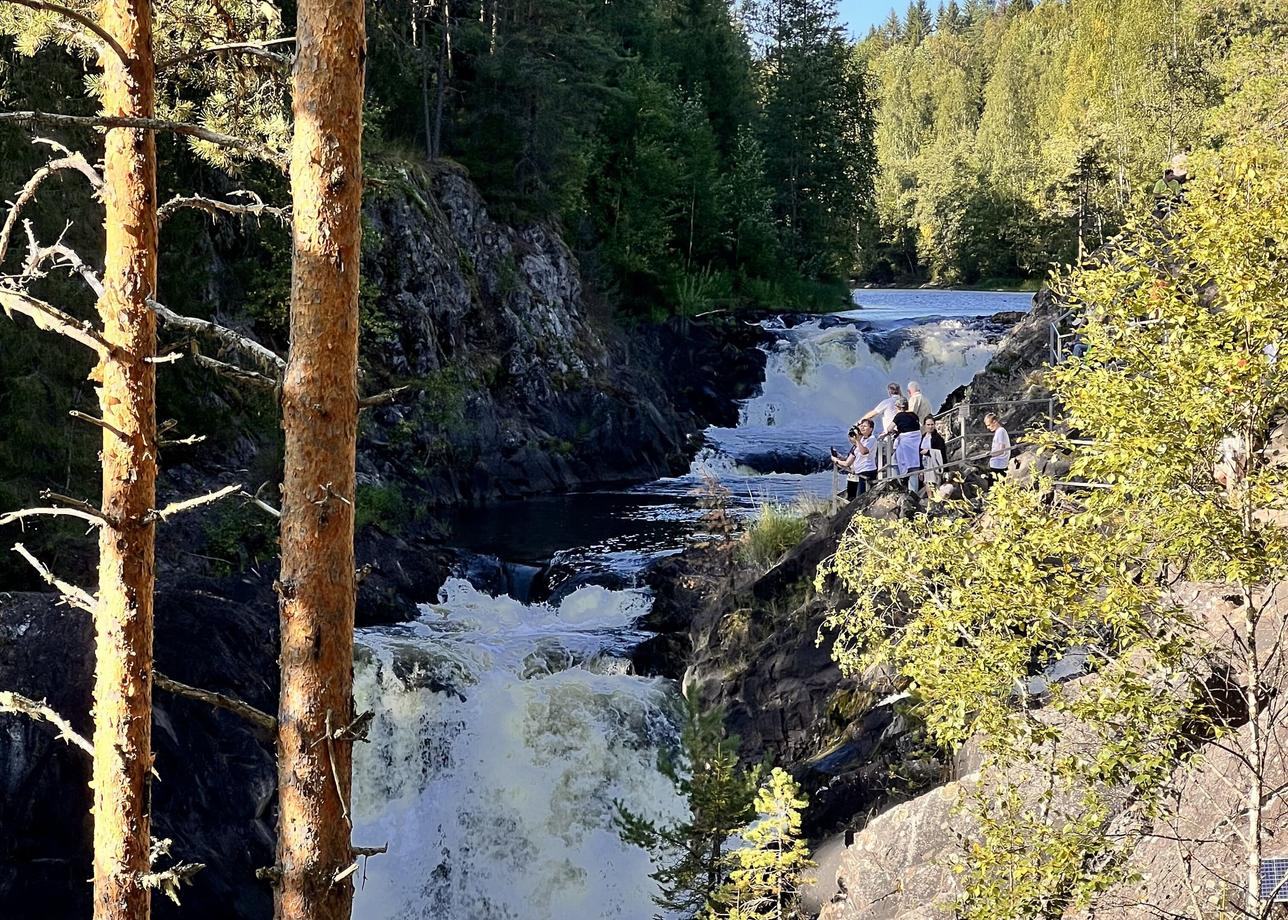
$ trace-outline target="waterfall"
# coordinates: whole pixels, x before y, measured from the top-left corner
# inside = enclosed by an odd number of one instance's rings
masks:
[[[804,322],[789,328],[774,322],[765,324],[778,336],[768,350],[765,379],[759,394],[743,403],[737,427],[707,429],[705,447],[695,458],[688,475],[645,487],[650,491],[680,495],[693,490],[705,474],[715,475],[744,507],[753,507],[765,500],[790,501],[802,493],[828,496],[832,485],[828,449],[848,450],[847,429],[887,395],[886,384],[918,382],[931,405],[936,407],[957,387],[967,383],[986,365],[998,347],[1004,329],[979,317],[926,317],[913,324],[874,325],[862,310]]]
[[[368,742],[355,750],[354,839],[360,845],[390,845],[359,872],[355,916],[361,920],[649,920],[655,913],[650,861],[642,851],[622,844],[614,828],[615,803],[668,824],[684,816],[686,805],[656,769],[658,751],[675,743],[679,710],[674,683],[630,674],[625,654],[645,636],[633,626],[650,606],[648,593],[631,587],[648,561],[675,551],[704,524],[691,495],[708,469],[732,490],[744,513],[760,500],[829,492],[828,447],[844,445],[847,426],[884,396],[886,382],[917,379],[933,404],[974,375],[992,354],[1003,329],[980,318],[999,310],[1026,308],[1025,295],[864,291],[862,310],[797,323],[774,323],[763,392],[743,405],[738,428],[712,429],[689,474],[618,492],[550,496],[468,514],[452,530],[460,546],[496,559],[465,561],[476,582],[524,597],[540,579],[553,601],[528,604],[507,596],[490,597],[461,577],[449,580],[438,599],[409,624],[360,630],[354,668],[358,705],[375,713]]]
[[[356,900],[355,916],[367,920],[426,918],[445,920],[559,920],[566,918],[652,918],[650,867],[645,853],[621,842],[614,828],[615,801],[648,815],[674,821],[686,807],[656,768],[657,750],[675,739],[675,688],[669,681],[632,676],[618,656],[642,637],[631,626],[650,604],[645,592],[587,586],[572,592],[556,607],[485,595],[454,578],[417,621],[400,627],[360,630],[354,673],[359,706],[376,712],[368,744],[356,746],[354,837],[366,846],[390,843],[390,853],[370,860]]]

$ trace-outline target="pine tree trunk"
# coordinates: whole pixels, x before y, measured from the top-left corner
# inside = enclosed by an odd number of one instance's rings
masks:
[[[156,323],[146,301],[155,295],[157,239],[155,138],[148,132],[113,128],[106,133],[104,161],[106,246],[103,294],[99,304],[104,336],[115,348],[98,366],[100,404],[105,425],[102,452],[102,507],[107,524],[101,528],[94,703],[94,917],[98,920],[141,920],[149,915],[150,899],[139,878],[149,870],[150,825],[148,784],[151,765],[151,709],[154,565],[153,525],[146,518],[154,506],[156,469],[155,366],[146,360],[155,353]],[[129,69],[111,52],[104,52],[103,111],[105,115],[151,117],[154,113],[154,64],[152,52],[150,0],[107,0],[101,23],[129,56]]]
[[[294,99],[295,130],[291,162],[294,260],[290,314],[291,344],[282,397],[285,456],[281,529],[282,571],[280,588],[281,674],[278,751],[279,810],[278,867],[281,873],[278,913],[283,920],[339,920],[350,916],[353,893],[351,877],[337,878],[352,863],[350,818],[352,742],[341,730],[353,720],[352,681],[355,580],[353,548],[361,195],[361,137],[365,36],[363,0],[302,0],[298,7]]]

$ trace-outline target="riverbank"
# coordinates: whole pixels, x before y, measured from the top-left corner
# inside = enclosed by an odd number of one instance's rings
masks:
[[[941,777],[948,764],[921,742],[917,726],[890,694],[881,674],[862,681],[842,677],[829,652],[828,641],[817,642],[826,612],[848,604],[846,594],[834,585],[820,589],[813,583],[818,564],[833,553],[854,514],[888,520],[911,511],[901,490],[887,484],[832,513],[808,518],[805,537],[766,569],[747,563],[735,541],[713,540],[658,563],[647,578],[657,600],[642,625],[658,634],[638,648],[632,657],[640,673],[672,676],[699,693],[704,705],[722,710],[729,732],[740,737],[742,759],[750,763],[767,759],[792,771],[812,798],[805,816],[806,832],[815,838],[861,825],[864,815],[910,797]],[[1036,412],[1037,402],[1018,402],[1008,407],[985,407],[984,400],[1041,398],[1038,373],[1048,359],[1047,328],[1056,306],[1050,297],[1040,296],[1032,313],[1009,316],[1014,324],[984,368],[971,379],[972,401],[979,401],[969,417],[972,430],[983,431],[982,412],[997,408],[1012,431],[1022,432]],[[944,408],[957,404],[966,390],[963,385],[946,396]],[[983,488],[982,478],[971,474],[964,488],[973,493]]]

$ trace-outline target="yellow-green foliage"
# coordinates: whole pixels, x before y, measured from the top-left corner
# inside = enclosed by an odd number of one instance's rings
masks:
[[[858,517],[829,568],[858,600],[830,617],[838,662],[851,674],[875,660],[887,661],[908,683],[932,738],[949,747],[977,734],[996,761],[1040,770],[1051,779],[1043,794],[1022,793],[1009,774],[990,769],[997,783],[974,808],[982,830],[966,844],[960,916],[996,920],[1051,916],[1086,900],[1118,877],[1130,835],[1111,839],[1104,830],[1116,789],[1131,790],[1125,807],[1148,819],[1161,807],[1164,787],[1185,756],[1185,740],[1209,717],[1192,685],[1206,637],[1167,592],[1178,578],[1218,582],[1249,599],[1257,586],[1288,577],[1288,536],[1272,515],[1288,509],[1288,469],[1272,465],[1261,449],[1274,421],[1288,406],[1288,160],[1281,146],[1260,138],[1207,159],[1187,192],[1188,203],[1163,222],[1147,217],[1129,228],[1104,260],[1055,280],[1060,297],[1085,315],[1086,356],[1069,359],[1047,375],[1074,434],[1033,432],[1042,449],[1070,456],[1070,479],[1105,487],[1069,491],[1042,480],[1029,487],[1000,482],[987,496],[983,515],[884,523]],[[1053,689],[1047,718],[1034,718],[1026,695],[1027,677],[1073,649],[1086,653],[1091,679],[1071,690]],[[1218,482],[1218,459],[1224,450],[1243,455]],[[1067,730],[1079,732],[1079,744],[1056,745]]]
[[[793,508],[770,502],[760,505],[758,516],[743,535],[739,553],[744,562],[757,569],[767,569],[778,561],[787,550],[799,543],[805,535],[807,528],[805,517]]]
[[[707,912],[705,916],[711,920],[787,920],[801,916],[800,907],[801,888],[811,881],[805,874],[815,865],[811,860],[808,847],[801,835],[801,813],[808,803],[798,784],[782,768],[774,768],[756,796],[756,821],[742,831],[743,844],[727,857],[733,868],[719,899],[727,908]]]
[[[1052,260],[1072,261],[1080,232],[1089,250],[1113,234],[1161,175],[1164,165],[1187,146],[1238,139],[1260,124],[1283,120],[1288,71],[1283,44],[1288,36],[1288,8],[1279,0],[1082,0],[1011,5],[1002,16],[989,4],[960,4],[970,12],[939,18],[931,35],[895,20],[858,46],[876,84],[880,108],[875,139],[882,170],[876,182],[877,209],[888,260],[904,270],[913,259],[937,281],[968,281],[997,272],[1039,275]],[[1232,103],[1228,88],[1240,90]]]

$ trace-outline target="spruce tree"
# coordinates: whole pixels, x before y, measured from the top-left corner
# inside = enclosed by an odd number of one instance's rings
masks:
[[[728,838],[752,818],[760,769],[739,766],[738,739],[725,733],[722,714],[718,710],[703,711],[695,694],[685,696],[685,722],[676,756],[663,756],[658,766],[690,804],[690,820],[663,828],[618,804],[619,826],[624,839],[649,851],[657,870],[652,875],[660,887],[654,900],[661,909],[689,916],[723,907],[722,894],[730,869],[723,850]]]

